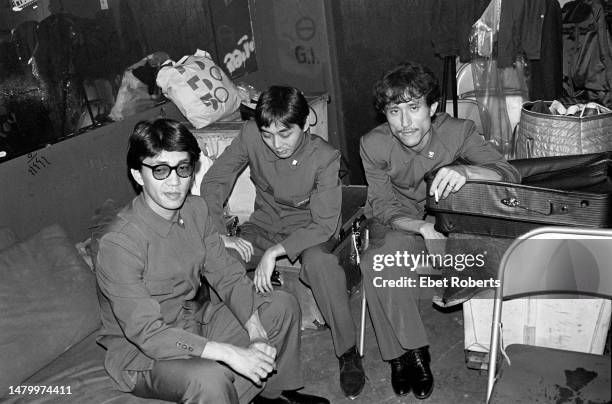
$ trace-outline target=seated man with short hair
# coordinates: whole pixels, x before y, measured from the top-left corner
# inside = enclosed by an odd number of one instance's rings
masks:
[[[140,397],[187,403],[248,403],[259,393],[272,403],[329,403],[325,399],[296,392],[302,385],[299,352],[299,306],[291,295],[278,291],[265,294],[257,294],[242,265],[227,254],[202,198],[188,195],[200,150],[195,138],[184,125],[166,118],[138,123],[130,137],[127,159],[131,175],[142,191],[117,216],[100,241],[96,267],[102,322],[98,343],[107,349],[105,367],[117,387]],[[211,304],[207,284],[211,286],[224,303]]]
[[[247,264],[256,266],[254,281],[258,291],[265,292],[272,290],[271,278],[277,258],[286,256],[293,262],[299,257],[301,262],[300,278],[311,288],[316,302],[331,331],[335,352],[339,358],[341,390],[349,397],[356,397],[361,391],[365,382],[365,373],[355,347],[356,341],[355,327],[351,315],[344,270],[331,250],[335,244],[334,236],[339,232],[342,194],[338,173],[340,165],[340,153],[319,136],[308,133],[307,119],[310,109],[304,96],[296,87],[272,86],[260,95],[255,112],[255,120],[246,123],[240,133],[218,158],[204,176],[201,187],[201,195],[206,199],[219,231],[224,229],[223,206],[231,191],[238,174],[248,165],[256,188],[255,209],[249,221],[240,227],[240,237],[223,237],[226,247],[234,249]]]

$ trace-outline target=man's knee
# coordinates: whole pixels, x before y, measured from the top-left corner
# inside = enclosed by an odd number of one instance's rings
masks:
[[[280,290],[274,290],[271,295],[272,299],[262,307],[261,311],[263,316],[281,319],[284,321],[290,321],[299,317],[300,313],[299,303],[294,295]]]
[[[314,277],[319,277],[331,280],[335,276],[339,276],[344,277],[345,275],[343,270],[339,263],[338,257],[320,246],[315,246],[304,251],[301,257],[302,272],[304,272],[307,279],[311,279]]]
[[[413,251],[417,249],[421,249],[424,245],[423,239],[420,234],[414,234],[402,232],[400,231],[392,230],[385,235],[384,242],[384,248],[391,252],[402,250],[407,250],[412,253],[419,253],[417,252]]]
[[[235,374],[227,367],[216,362],[202,360],[200,366],[194,366],[190,372],[186,372],[186,388],[184,396],[185,402],[204,403],[238,403],[238,397],[234,384]]]

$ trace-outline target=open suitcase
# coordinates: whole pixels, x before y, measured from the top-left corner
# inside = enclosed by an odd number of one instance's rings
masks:
[[[527,159],[509,161],[521,172],[522,184],[516,184],[494,181],[469,180],[459,192],[450,194],[449,197],[436,203],[433,197],[428,197],[426,204],[428,211],[436,215],[436,230],[445,233],[459,233],[514,238],[534,228],[549,225],[577,226],[601,228],[612,228],[612,152],[591,154]]]

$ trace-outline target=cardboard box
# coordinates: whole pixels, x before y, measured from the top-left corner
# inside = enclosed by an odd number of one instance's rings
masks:
[[[573,351],[597,354],[603,353],[610,323],[611,309],[611,301],[607,299],[585,298],[576,299],[560,298],[531,297],[504,301],[502,308],[503,346],[517,343],[535,345]],[[493,311],[493,299],[475,297],[463,304],[464,322],[465,350],[488,353],[489,349]]]

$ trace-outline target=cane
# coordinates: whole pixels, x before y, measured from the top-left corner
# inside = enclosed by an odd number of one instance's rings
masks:
[[[364,355],[365,326],[366,308],[367,304],[365,292],[364,280],[362,275],[361,300],[361,313],[360,324],[359,347],[359,353],[362,358]],[[360,270],[360,257],[358,245],[357,240],[357,232],[353,230],[352,237],[353,247],[355,251],[355,254],[357,266]],[[364,251],[367,247],[368,239],[368,229],[366,228],[364,232]]]

